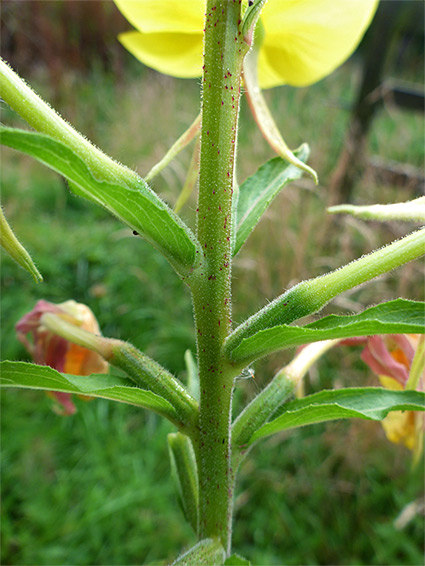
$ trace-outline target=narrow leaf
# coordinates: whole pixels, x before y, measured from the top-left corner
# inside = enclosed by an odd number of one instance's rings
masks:
[[[191,270],[194,262],[196,247],[195,238],[187,227],[148,186],[140,177],[136,180],[129,178],[127,183],[117,178],[117,183],[101,180],[94,176],[84,161],[72,150],[67,146],[46,135],[9,128],[0,127],[1,143],[33,157],[64,176],[70,183],[71,190],[81,196],[102,206],[125,223],[163,253],[180,275],[187,275]]]
[[[187,520],[192,527],[194,532],[197,533],[198,515],[198,480],[197,467],[195,455],[190,437],[179,433],[171,433],[167,436],[168,441],[171,464],[178,494],[184,514]]]
[[[222,566],[225,559],[225,551],[218,540],[209,538],[202,540],[182,555],[174,562],[173,561],[172,566]]]
[[[262,9],[264,6],[267,0],[254,0],[250,2],[244,14],[243,20],[241,25],[245,43],[247,44],[247,47],[251,47],[255,28]]]
[[[289,403],[284,406],[281,415],[259,428],[252,436],[248,444],[252,443],[259,439],[287,429],[344,418],[357,418],[380,421],[391,411],[405,410],[416,411],[425,411],[425,393],[416,391],[395,391],[379,388],[350,388],[328,391],[323,391]]]
[[[167,152],[163,158],[156,164],[152,168],[144,178],[148,182],[162,171],[199,133],[201,125],[201,114],[199,113],[195,120],[189,127],[178,139]]]
[[[378,334],[403,334],[412,333],[421,334],[425,333],[425,303],[402,299],[397,299],[370,308],[357,315],[331,315],[320,319],[304,326],[281,325],[261,331],[250,337],[243,340],[232,352],[232,360],[237,361],[245,360],[249,361],[281,349],[324,340],[348,338],[358,336],[368,336]]]
[[[244,182],[239,188],[239,197],[237,206],[236,221],[236,240],[233,254],[236,255],[266,210],[273,200],[286,185],[302,176],[302,172],[298,167],[289,164],[280,157],[277,157],[270,160],[259,168],[256,173],[244,181]],[[303,144],[300,149],[296,152],[297,158],[304,162],[308,159],[309,151],[307,144]]]
[[[1,374],[0,381],[0,387],[13,387],[45,390],[79,394],[108,399],[138,406],[143,408],[152,410],[176,423],[180,422],[177,413],[168,401],[153,393],[134,386],[130,380],[116,376],[104,374],[100,375],[78,376],[63,374],[49,367],[29,363],[4,361],[0,363]]]
[[[180,419],[180,427],[187,425],[197,420],[198,408],[196,401],[191,397],[179,381],[169,372],[157,362],[127,342],[100,336],[76,326],[52,313],[44,313],[40,320],[41,324],[54,334],[60,336],[70,342],[97,352],[111,365],[118,368],[126,373],[136,386],[149,390],[166,400],[172,405]]]
[[[195,187],[198,180],[199,172],[200,143],[200,138],[196,141],[188,171],[186,177],[184,185],[178,197],[174,207],[174,211],[178,214],[185,204],[190,197]]]
[[[408,221],[425,222],[425,196],[410,201],[384,205],[380,204],[365,206],[358,206],[346,204],[335,206],[328,208],[328,213],[335,214],[345,213],[364,220],[391,221]]]
[[[99,179],[115,182],[117,178],[126,182],[130,176],[135,180],[139,178],[135,172],[114,160],[99,149],[84,136],[76,130],[66,121],[29,86],[4,60],[0,58],[0,97],[14,110],[33,128],[40,133],[45,134],[65,144],[84,160],[92,173]]]
[[[36,282],[41,282],[43,279],[40,273],[36,267],[31,257],[27,251],[18,240],[6,219],[1,206],[0,208],[0,246],[24,269],[31,274]]]
[[[144,389],[148,389],[169,402],[173,407],[180,420],[179,425],[180,430],[195,427],[198,419],[198,404],[181,383],[169,372],[157,362],[130,344],[126,342],[111,339],[112,347],[112,354],[108,359],[109,363],[123,371],[138,385]]]

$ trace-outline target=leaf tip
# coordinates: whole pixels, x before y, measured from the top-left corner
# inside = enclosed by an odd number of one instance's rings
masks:
[[[343,213],[347,211],[347,205],[337,205],[329,207],[326,209],[329,214],[336,214]]]

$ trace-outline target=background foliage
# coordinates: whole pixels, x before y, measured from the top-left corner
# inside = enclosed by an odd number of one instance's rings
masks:
[[[175,551],[194,540],[176,503],[170,479],[165,437],[172,427],[155,416],[133,408],[103,401],[78,402],[78,415],[62,419],[51,412],[49,400],[42,393],[10,391],[2,393],[2,564],[163,564],[175,557]],[[400,512],[423,495],[423,464],[412,472],[407,450],[388,444],[378,423],[333,423],[286,432],[261,443],[243,466],[236,501],[234,548],[257,564],[422,564],[424,519],[417,514],[400,530],[393,524]],[[161,256],[105,212],[69,194],[63,180],[27,157],[2,149],[2,195],[11,224],[34,257],[46,283],[37,286],[5,256],[2,263],[2,358],[28,359],[14,335],[13,325],[41,297],[56,303],[72,298],[91,305],[106,336],[127,339],[184,379],[183,351],[195,348],[189,295]],[[301,279],[326,272],[406,232],[402,224],[383,225],[327,216],[324,210],[333,197],[325,189],[341,148],[358,79],[359,57],[328,78],[307,89],[278,88],[266,93],[270,106],[292,148],[307,140],[312,148],[311,165],[319,172],[321,186],[317,189],[305,178],[282,193],[238,256],[234,270],[235,322]],[[170,79],[145,69],[111,41],[107,60],[96,52],[80,67],[68,58],[55,75],[42,59],[28,61],[25,77],[81,131],[118,159],[145,174],[193,119],[199,107],[199,82]],[[423,164],[423,116],[386,106],[375,120],[369,141],[369,153],[422,168]],[[401,296],[423,300],[422,265],[417,262],[334,301],[325,312],[355,312],[365,305]],[[326,387],[375,384],[359,359],[359,349],[332,352],[310,374],[305,388],[312,393]],[[238,173],[241,181],[272,155],[242,102]],[[354,199],[359,204],[405,200],[416,196],[417,186],[382,185],[370,166],[355,188]],[[154,188],[171,204],[177,199],[190,158],[189,149],[154,181]],[[248,400],[291,355],[285,351],[255,366],[256,379],[238,382],[235,403]],[[407,59],[400,48],[387,72],[423,84],[423,67],[414,44]],[[21,13],[3,11],[3,26],[14,20],[18,35],[32,37]],[[60,38],[64,33],[59,17],[47,19]],[[194,197],[181,213],[191,223],[195,203]],[[2,122],[18,125],[18,118],[4,108]],[[13,49],[11,61],[21,73],[17,48]]]

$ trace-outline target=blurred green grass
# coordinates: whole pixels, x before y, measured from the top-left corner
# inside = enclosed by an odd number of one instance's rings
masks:
[[[2,395],[2,563],[11,565],[96,564],[166,564],[194,540],[173,497],[165,438],[171,427],[153,415],[107,401],[77,402],[79,414],[65,419],[51,413],[49,400],[39,392],[4,391]],[[388,444],[378,423],[353,422],[311,427],[269,439],[256,447],[242,469],[237,494],[234,528],[234,550],[251,558],[256,565],[276,564],[415,565],[423,563],[423,517],[417,516],[401,531],[393,523],[403,508],[423,493],[423,465],[411,472],[408,450]],[[91,305],[105,335],[129,340],[184,379],[183,355],[186,348],[194,349],[190,296],[163,258],[102,210],[70,195],[60,177],[27,158],[4,149],[2,153],[2,192],[7,216],[46,279],[38,286],[5,256],[2,262],[2,358],[29,359],[14,336],[14,324],[40,297],[57,303],[71,298]],[[408,231],[401,223],[383,226],[324,215],[329,196],[325,187],[341,149],[349,115],[344,108],[351,102],[358,75],[354,63],[309,89],[278,88],[265,94],[291,148],[307,140],[312,148],[311,164],[318,170],[322,185],[317,190],[305,179],[279,196],[236,260],[234,271],[235,318],[236,323],[292,284],[334,268]],[[199,109],[197,81],[172,80],[135,65],[120,82],[96,70],[84,80],[74,75],[65,76],[58,109],[94,142],[142,174],[148,171],[192,120]],[[368,146],[375,154],[421,167],[423,163],[422,118],[399,110],[383,110],[377,119]],[[423,299],[422,266],[417,262],[342,297],[327,308],[327,312],[349,312],[399,295]],[[372,384],[354,349],[333,353],[309,374],[307,392],[334,386]],[[272,155],[242,103],[238,171],[241,180]],[[238,383],[234,405],[246,403],[291,354],[282,352],[256,365],[256,379]],[[407,189],[379,186],[370,174],[359,181],[355,191],[356,202],[390,202],[414,197]],[[188,149],[154,181],[154,188],[170,203],[175,202],[191,155]],[[48,100],[51,93],[42,70],[34,74],[33,84]],[[181,214],[193,226],[195,202],[194,196]],[[5,108],[3,122],[20,122]]]

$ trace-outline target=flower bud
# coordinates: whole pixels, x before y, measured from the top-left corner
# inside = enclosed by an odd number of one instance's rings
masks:
[[[71,300],[58,304],[40,300],[31,311],[22,317],[16,325],[17,337],[30,353],[35,363],[48,366],[65,373],[76,375],[89,375],[93,373],[108,373],[108,364],[98,353],[73,343],[49,330],[43,323],[42,318],[46,313],[51,313],[74,326],[95,334],[100,334],[99,326],[93,313],[86,305],[77,303]],[[65,393],[52,392],[49,396],[53,396],[60,405],[62,414],[73,414],[76,410],[71,399],[71,394]],[[29,333],[32,340],[27,339]]]
[[[373,336],[369,337],[361,356],[362,360],[367,364],[378,377],[383,387],[393,390],[402,390],[410,388],[415,355],[419,348],[420,336],[411,334],[397,335]],[[423,447],[424,415],[411,411],[396,411],[389,414],[382,422],[386,436],[391,442],[404,445],[415,453],[415,461],[420,457]],[[423,391],[425,378],[423,367],[421,367],[415,384],[412,384],[415,389]]]

